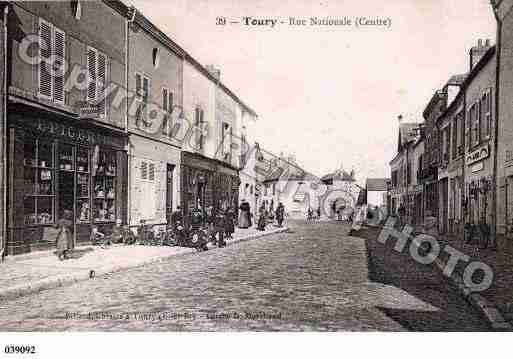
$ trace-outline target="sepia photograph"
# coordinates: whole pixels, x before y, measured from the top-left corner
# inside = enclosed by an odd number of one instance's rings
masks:
[[[86,0],[82,1],[0,1],[0,331],[1,357],[24,357],[97,356],[161,356],[154,345],[168,341],[188,343],[185,353],[205,340],[203,356],[233,342],[270,351],[264,356],[292,355],[271,350],[270,342],[299,351],[294,356],[324,356],[321,350],[299,349],[312,339],[320,348],[328,338],[354,353],[393,354],[407,331],[420,343],[440,340],[460,355],[498,346],[473,340],[475,334],[502,342],[513,329],[513,0],[284,0]],[[454,340],[468,343],[456,350]]]

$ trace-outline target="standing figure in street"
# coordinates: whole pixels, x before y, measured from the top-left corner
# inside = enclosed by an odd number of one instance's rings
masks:
[[[402,228],[405,222],[405,219],[406,209],[403,204],[404,203],[401,203],[397,211],[399,219],[399,228]]]
[[[235,214],[232,208],[230,207],[229,206],[225,212],[224,220],[224,224],[225,236],[230,239],[233,238],[233,234],[235,230]]]
[[[252,226],[251,215],[251,208],[249,203],[244,199],[243,199],[241,204],[239,208],[240,209],[239,222],[239,228],[248,228]]]
[[[307,222],[311,222],[313,218],[313,212],[311,208],[309,206],[307,213]]]
[[[57,237],[56,243],[57,251],[57,255],[60,260],[68,259],[70,250],[72,249],[73,243],[72,224],[73,224],[72,220],[73,216],[72,212],[68,210],[64,210],[62,218],[56,223],[56,226],[59,230]]]
[[[274,203],[272,199],[271,200],[269,209],[268,214],[269,223],[274,223],[275,215]]]
[[[320,206],[318,206],[317,211],[317,220],[320,220],[321,216],[321,210]]]
[[[226,243],[224,238],[225,232],[225,214],[223,210],[222,209],[218,209],[214,217],[214,238],[218,247],[225,247]]]
[[[276,209],[276,217],[278,224],[279,227],[283,227],[282,226],[284,219],[285,210],[284,206],[280,201]]]
[[[267,216],[268,215],[264,204],[263,203],[259,210],[259,214],[257,226],[257,230],[261,231],[265,231],[266,222]]]

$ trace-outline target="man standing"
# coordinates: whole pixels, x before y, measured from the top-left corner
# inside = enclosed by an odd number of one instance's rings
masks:
[[[284,215],[285,211],[284,206],[280,201],[276,209],[276,217],[278,224],[279,227],[283,227],[282,226],[284,219]]]

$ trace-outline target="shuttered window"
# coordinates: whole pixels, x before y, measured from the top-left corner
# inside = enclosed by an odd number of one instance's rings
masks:
[[[140,179],[143,180],[147,180],[148,178],[148,164],[146,161],[142,161],[140,167]]]
[[[173,93],[166,88],[162,88],[162,108],[165,113],[171,114],[173,110]],[[162,134],[170,136],[171,134],[172,125],[171,120],[171,116],[165,114],[162,126]]]
[[[87,52],[87,64],[89,76],[87,95],[87,100],[98,105],[100,109],[100,113],[104,115],[106,114],[106,108],[105,91],[107,83],[108,57],[101,52],[91,47],[88,47]]]
[[[153,163],[149,163],[148,168],[148,180],[150,181],[154,181],[155,179],[155,164]]]
[[[64,103],[64,68],[65,44],[65,33],[57,28],[54,28],[54,42],[53,46],[55,59],[54,68],[54,76],[53,97],[55,102]]]
[[[39,19],[39,54],[40,60],[38,73],[39,77],[38,85],[39,91],[39,95],[44,98],[60,103],[64,103],[65,99],[64,86],[64,61],[66,53],[66,36],[64,32],[43,19]]]

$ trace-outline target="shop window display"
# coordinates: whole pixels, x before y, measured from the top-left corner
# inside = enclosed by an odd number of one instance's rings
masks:
[[[93,187],[93,218],[95,222],[114,222],[116,219],[116,194],[115,190],[116,186],[116,159],[115,152],[97,148],[94,151],[92,163]]]
[[[54,145],[53,142],[32,138],[26,138],[24,146],[24,206],[25,224],[30,225],[54,223],[54,184],[55,170],[53,166]]]

